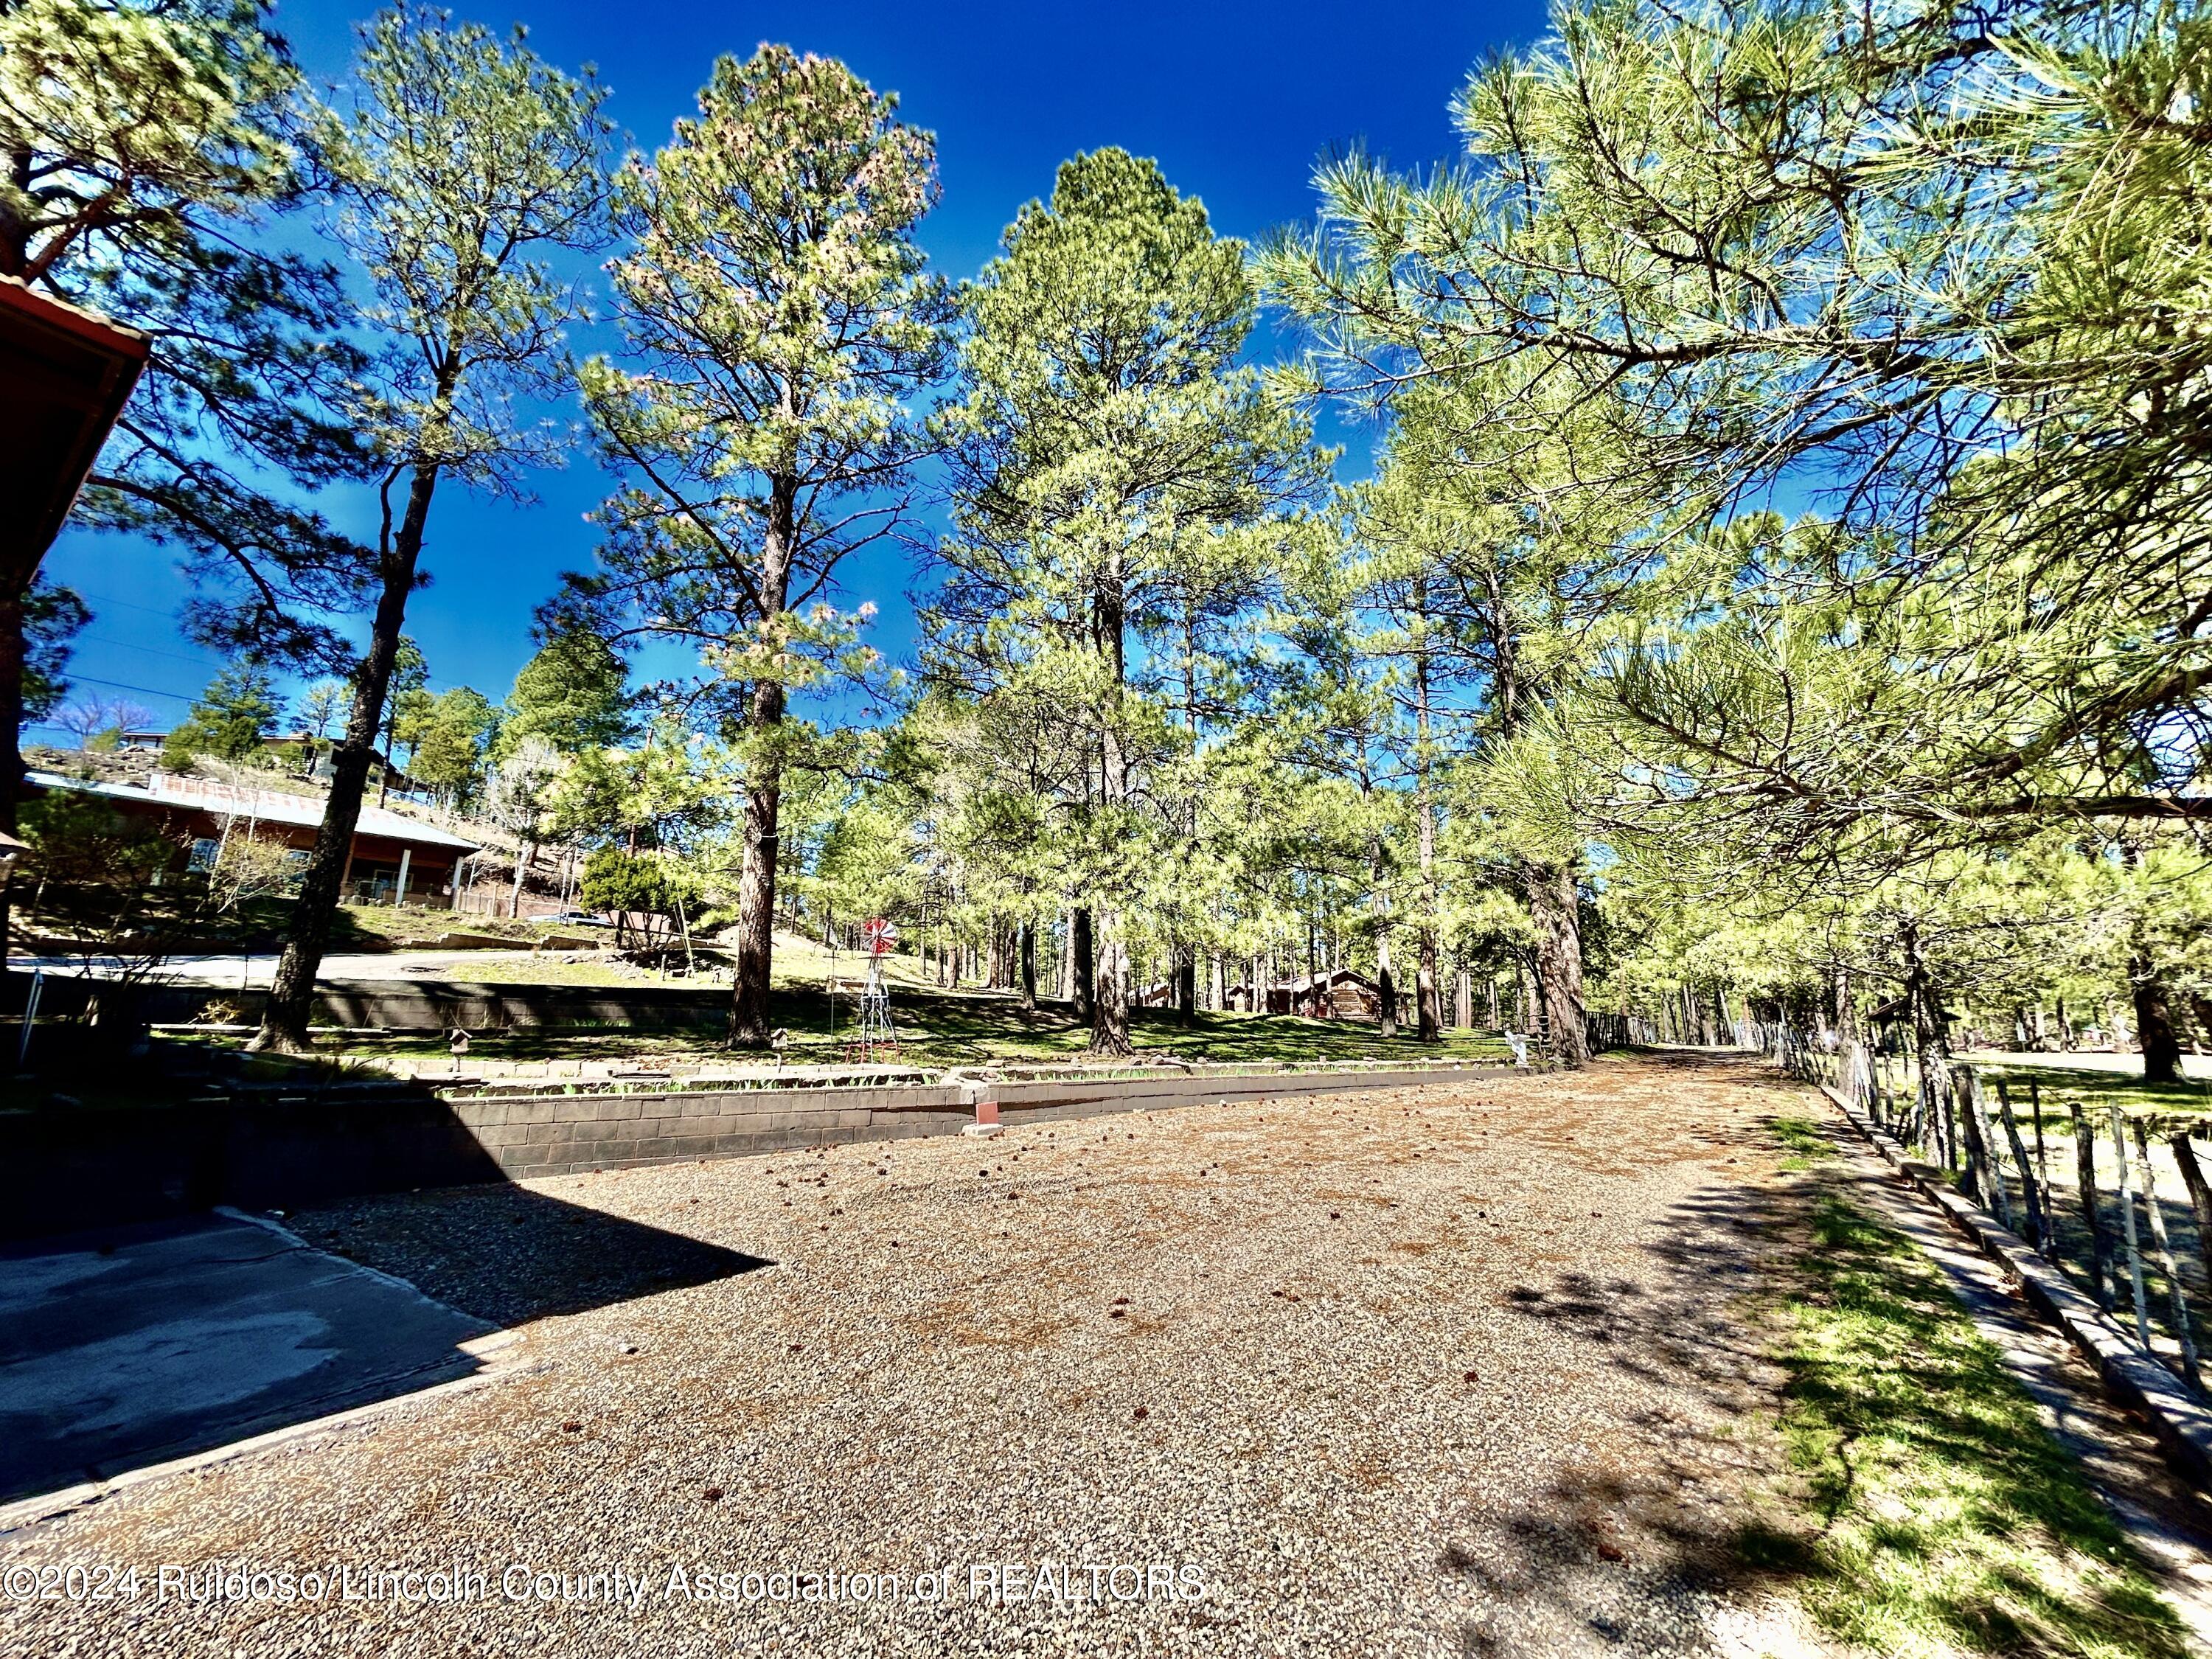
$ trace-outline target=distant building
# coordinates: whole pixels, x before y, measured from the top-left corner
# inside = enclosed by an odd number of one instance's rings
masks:
[[[26,781],[33,792],[66,791],[96,796],[131,817],[152,822],[185,847],[191,864],[212,864],[227,835],[245,833],[290,846],[303,868],[325,811],[323,794],[249,788],[156,771],[144,784],[78,780],[52,772],[33,771]],[[365,805],[360,813],[342,890],[349,900],[424,908],[451,906],[455,871],[461,860],[481,849],[481,845],[385,809]]]
[[[1225,996],[1231,1010],[1350,1018],[1379,1023],[1382,1006],[1381,989],[1377,982],[1350,969],[1340,969],[1310,977],[1303,976],[1262,988],[1258,999],[1249,982],[1230,988]]]
[[[329,764],[328,740],[304,732],[268,734],[261,740],[264,751],[286,760],[300,776],[328,776]],[[126,751],[160,751],[165,745],[169,734],[166,730],[136,729],[119,732],[117,746]],[[388,756],[380,751],[373,754],[369,775],[370,782],[377,783],[383,769],[390,769],[387,787],[408,793],[416,787],[412,780],[390,762]],[[308,766],[301,765],[311,750],[320,749]]]

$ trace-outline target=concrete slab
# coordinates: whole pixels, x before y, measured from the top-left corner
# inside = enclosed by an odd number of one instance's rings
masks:
[[[404,1282],[314,1249],[276,1225],[229,1213],[80,1233],[0,1251],[0,1503],[98,1480],[474,1374],[487,1363],[469,1349],[494,1328],[428,1298]]]

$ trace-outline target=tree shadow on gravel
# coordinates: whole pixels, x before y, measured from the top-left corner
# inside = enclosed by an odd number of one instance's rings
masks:
[[[1774,1192],[1745,1188],[1709,1188],[1673,1208],[1669,1237],[1646,1248],[1656,1271],[1651,1283],[1567,1272],[1517,1285],[1504,1297],[1505,1306],[1524,1316],[1561,1325],[1578,1338],[1606,1351],[1610,1364],[1648,1383],[1697,1391],[1711,1405],[1725,1411],[1739,1410],[1769,1394],[1753,1380],[1767,1363],[1764,1338],[1734,1302],[1765,1286],[1787,1255],[1785,1239],[1792,1212]]]
[[[704,1284],[774,1266],[770,1261],[511,1184],[484,1184],[342,1201],[295,1214],[286,1224],[315,1246],[409,1281],[436,1299],[501,1326],[580,1312],[647,1295]]]
[[[1673,1207],[1664,1237],[1645,1247],[1651,1270],[1644,1279],[1568,1272],[1524,1279],[1499,1299],[1512,1316],[1555,1325],[1656,1398],[1631,1424],[1638,1444],[1608,1448],[1603,1468],[1571,1468],[1536,1498],[1506,1512],[1472,1517],[1440,1559],[1438,1568],[1471,1589],[1487,1609],[1459,1632],[1461,1650],[1470,1655],[1522,1656],[1705,1650],[1711,1616],[1730,1590],[1767,1574],[1740,1553],[1742,1486],[1760,1474],[1758,1441],[1712,1427],[1773,1417],[1781,1376],[1771,1356],[1773,1335],[1754,1308],[1776,1284],[1803,1200],[1767,1187],[1713,1185]],[[1728,1141],[1772,1150],[1771,1139],[1717,1130]]]
[[[1716,1614],[1752,1620],[1762,1610],[1872,1652],[1927,1646],[1967,1654],[2098,1652],[2177,1659],[2185,1644],[2072,1460],[2051,1437],[1996,1350],[1979,1336],[1935,1263],[1852,1202],[1850,1180],[1820,1151],[1812,1123],[1776,1115],[1759,1131],[1790,1182],[1705,1188],[1674,1209],[1645,1285],[1569,1273],[1523,1281],[1500,1300],[1514,1316],[1550,1322],[1577,1339],[1571,1351],[1621,1368],[1655,1397],[1652,1408],[1533,1498],[1500,1514],[1463,1516],[1438,1567],[1468,1589],[1480,1610],[1458,1632],[1463,1653],[1500,1656],[1711,1650]],[[1796,1629],[1753,1636],[1789,1645]]]

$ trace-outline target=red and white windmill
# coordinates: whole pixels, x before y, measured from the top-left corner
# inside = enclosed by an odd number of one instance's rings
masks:
[[[868,959],[868,973],[862,993],[858,1048],[860,1059],[872,1059],[878,1050],[896,1048],[897,1040],[889,1012],[887,988],[883,977],[883,960],[896,949],[899,938],[896,925],[886,918],[878,917],[866,921],[863,929],[864,948]]]

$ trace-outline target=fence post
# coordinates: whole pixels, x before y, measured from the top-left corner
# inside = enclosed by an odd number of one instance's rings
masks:
[[[2212,1183],[2209,1183],[2200,1166],[2187,1132],[2171,1134],[2169,1144],[2190,1198],[2197,1231],[2198,1249],[2208,1280],[2212,1282]]]
[[[2124,1226],[2123,1232],[2130,1281],[2136,1325],[2141,1345],[2148,1351],[2151,1349],[2145,1285],[2134,1208],[2130,1167],[2122,1114],[2116,1102],[2108,1107],[2111,1131],[2117,1159],[2117,1178]]]
[[[2049,1240],[2047,1191],[2029,1163],[2007,1087],[2001,1078],[1995,1082],[2002,1121],[2012,1154],[2021,1171],[2024,1202],[2027,1212],[2033,1244],[2040,1251],[2047,1247]]]
[[[27,1002],[19,1042],[17,1069],[21,1072],[27,1063],[27,1051],[43,986],[43,969],[35,969],[27,995]]]
[[[2045,1135],[2039,1102],[2039,1090],[2036,1080],[2032,1075],[2027,1080],[2035,1143],[2035,1152],[2038,1178],[2045,1198],[2045,1215],[2052,1213],[2049,1200],[2051,1187],[2048,1171]]]
[[[2134,1125],[2134,1140],[2141,1184],[2150,1228],[2167,1283],[2170,1320],[2179,1342],[2184,1373],[2191,1382],[2198,1382],[2198,1358],[2190,1322],[2190,1310],[2156,1190],[2156,1175],[2152,1164],[2147,1124],[2139,1118]]]
[[[2092,1291],[2100,1306],[2108,1312],[2115,1309],[2109,1242],[2100,1210],[2095,1170],[2095,1137],[2079,1099],[2067,1102],[2075,1135],[2077,1164],[2077,1193],[2090,1235]]]
[[[1970,1187],[1976,1188],[1980,1200],[2008,1231],[2014,1231],[2008,1189],[1994,1143],[1977,1072],[1965,1066],[1956,1075],[1967,1159]]]

